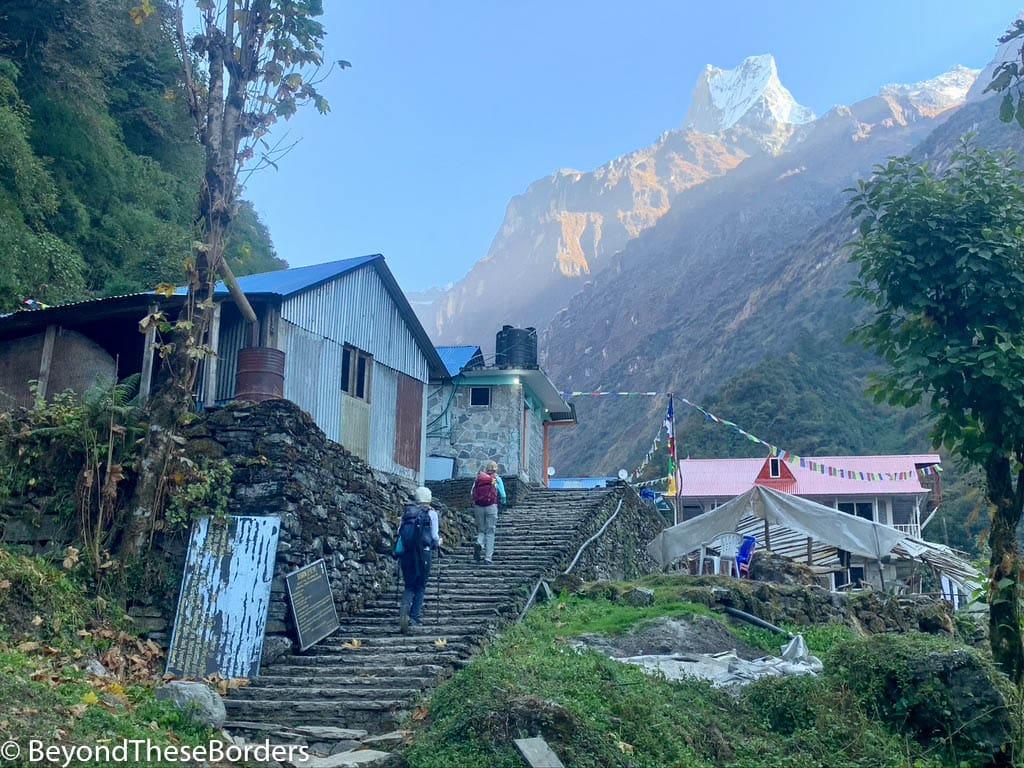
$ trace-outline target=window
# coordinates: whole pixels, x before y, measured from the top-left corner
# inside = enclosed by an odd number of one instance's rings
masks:
[[[778,458],[771,458],[769,461],[769,469],[771,478],[781,478],[780,461]]]
[[[854,515],[872,521],[874,520],[874,507],[872,502],[841,502],[836,505],[838,510],[847,514]]]
[[[362,400],[369,400],[372,364],[372,356],[354,347],[345,346],[342,356],[341,385],[341,390],[350,396]]]
[[[491,403],[491,391],[490,387],[470,387],[470,405],[474,406],[489,407]]]

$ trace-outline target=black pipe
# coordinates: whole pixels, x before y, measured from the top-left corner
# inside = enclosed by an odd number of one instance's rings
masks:
[[[724,607],[724,611],[729,615],[770,631],[777,634],[791,636],[790,633],[758,617],[740,610],[730,607]]]

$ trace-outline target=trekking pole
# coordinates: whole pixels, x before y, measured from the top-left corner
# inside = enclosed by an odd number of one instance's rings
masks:
[[[441,559],[442,561],[442,550],[440,545],[437,550],[438,554],[438,563],[437,586],[436,596],[435,619],[436,623],[440,626],[440,619],[439,615],[440,611],[440,596],[441,588],[442,566]]]

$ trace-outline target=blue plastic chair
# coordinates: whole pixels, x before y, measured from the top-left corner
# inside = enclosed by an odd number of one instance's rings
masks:
[[[752,557],[756,548],[757,541],[756,537],[749,535],[745,535],[736,558],[737,572],[739,576],[745,576],[749,579],[749,568]]]

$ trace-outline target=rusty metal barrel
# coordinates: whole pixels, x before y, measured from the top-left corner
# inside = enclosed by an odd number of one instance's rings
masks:
[[[236,378],[236,392],[235,399],[259,402],[274,399],[283,399],[284,392],[285,352],[276,349],[265,347],[251,347],[242,349],[238,352],[238,364]]]

